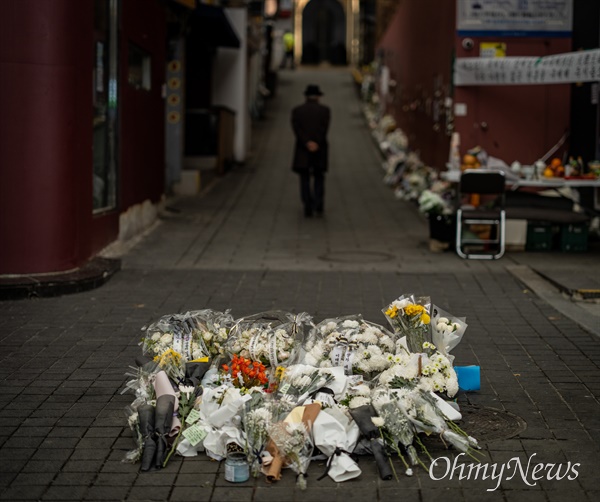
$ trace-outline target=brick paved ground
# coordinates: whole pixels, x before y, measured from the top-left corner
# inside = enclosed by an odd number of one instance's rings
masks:
[[[584,329],[509,273],[506,266],[527,265],[598,275],[598,255],[512,254],[495,263],[459,260],[453,253],[433,254],[428,251],[426,223],[412,205],[396,201],[382,182],[382,173],[348,74],[339,70],[283,72],[277,97],[270,103],[267,119],[253,130],[251,161],[232,172],[202,197],[172,201],[179,213],[168,212],[155,230],[123,257],[123,269],[102,287],[89,292],[53,298],[0,302],[0,500],[208,500],[217,501],[358,500],[478,500],[527,501],[596,500],[600,434],[600,350],[597,309],[587,304],[591,331]],[[133,398],[119,394],[127,377],[123,376],[139,353],[140,327],[164,314],[202,308],[231,309],[235,317],[274,308],[310,312],[315,319],[360,312],[367,319],[382,323],[381,306],[405,291],[431,295],[436,303],[456,315],[466,316],[469,326],[464,342],[455,350],[457,365],[478,364],[482,369],[482,390],[459,396],[460,403],[505,411],[523,418],[528,427],[516,437],[483,443],[484,463],[501,465],[515,456],[536,463],[580,463],[576,480],[542,481],[530,487],[517,475],[490,492],[497,482],[491,479],[432,479],[423,471],[396,481],[380,481],[370,458],[361,458],[362,478],[342,484],[316,480],[324,466],[312,464],[307,492],[295,492],[291,474],[271,487],[261,479],[237,486],[223,480],[223,467],[203,456],[192,459],[174,458],[162,472],[139,474],[137,466],[120,462],[132,443],[122,410]],[[292,146],[288,122],[289,108],[300,100],[308,82],[319,83],[326,93],[324,101],[332,106],[331,171],[328,179],[326,218],[307,220],[302,217],[296,178],[288,169]],[[453,456],[431,441],[432,456]]]

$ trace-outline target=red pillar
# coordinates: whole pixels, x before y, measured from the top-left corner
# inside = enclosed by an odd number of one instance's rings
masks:
[[[80,265],[90,257],[90,224],[92,217],[92,132],[93,5],[91,1],[54,0],[50,2],[33,0],[0,0],[0,108],[2,115],[0,122],[0,274],[26,274],[64,271]]]

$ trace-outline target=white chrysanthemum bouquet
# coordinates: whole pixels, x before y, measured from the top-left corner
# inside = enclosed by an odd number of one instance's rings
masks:
[[[312,326],[311,318],[307,313],[295,314],[279,311],[271,311],[238,319],[231,330],[227,349],[230,354],[235,354],[255,361],[259,361],[269,367],[285,366],[293,363],[304,340],[306,331]]]
[[[330,367],[343,366],[347,375],[360,374],[366,379],[371,379],[377,374],[390,366],[395,347],[395,343],[393,335],[383,327],[364,320],[359,316],[350,316],[325,320],[318,324],[305,348],[304,363],[316,367]]]

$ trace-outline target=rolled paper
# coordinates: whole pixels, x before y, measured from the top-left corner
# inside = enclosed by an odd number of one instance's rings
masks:
[[[157,399],[164,395],[172,395],[175,399],[175,406],[174,410],[177,411],[178,407],[178,400],[176,397],[176,392],[171,383],[170,379],[164,371],[159,371],[156,375],[154,382],[154,386],[156,394]]]
[[[321,404],[316,402],[304,406],[304,410],[302,416],[302,421],[306,427],[309,432],[311,431],[312,425],[317,417],[321,410]]]
[[[155,461],[155,465],[157,468],[161,468],[165,458],[168,453],[169,449],[167,438],[172,427],[174,407],[176,399],[173,395],[163,395],[157,398],[155,417],[155,427],[157,439],[157,448]]]
[[[376,417],[378,416],[372,405],[366,405],[355,408],[349,410],[352,417],[358,426],[361,432],[366,438],[371,439],[376,438],[380,436],[379,428],[373,424],[372,417]]]
[[[382,480],[389,480],[392,476],[392,472],[390,462],[381,438],[381,433],[378,427],[373,424],[372,417],[378,416],[372,405],[365,405],[349,410],[349,411],[359,428],[362,434],[370,440],[370,446],[373,454]]]
[[[266,476],[267,480],[271,482],[281,480],[281,471],[283,467],[284,463],[284,458],[280,454],[278,448],[272,440],[269,441],[265,449],[269,452],[272,457],[272,460],[269,465],[263,467],[263,472]]]
[[[168,437],[175,437],[178,433],[181,427],[181,423],[177,415],[179,401],[176,395],[176,393],[167,374],[163,371],[159,371],[156,375],[154,382],[154,386],[157,399],[162,396],[169,395],[174,397],[174,408],[171,428],[168,432]]]
[[[143,441],[142,446],[141,471],[147,471],[151,469],[153,465],[157,446],[154,438],[155,426],[155,410],[154,406],[145,404],[147,405],[141,405],[138,409],[141,436]]]
[[[393,474],[390,462],[390,458],[385,449],[382,439],[374,438],[370,440],[370,444],[376,463],[380,476],[381,480],[388,480],[392,479]]]

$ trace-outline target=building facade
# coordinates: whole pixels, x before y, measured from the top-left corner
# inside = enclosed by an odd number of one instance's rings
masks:
[[[181,183],[186,171],[186,141],[190,150],[202,150],[202,143],[213,139],[194,130],[193,110],[218,106],[231,141],[228,151],[243,163],[249,130],[248,89],[258,87],[247,78],[262,79],[260,72],[248,72],[249,63],[262,50],[247,43],[248,8],[234,3],[227,13],[221,5],[208,5],[192,0],[54,0],[45,3],[34,0],[0,0],[0,103],[4,113],[0,133],[0,275],[30,275],[74,271],[116,240],[127,240],[153,224],[164,198]],[[232,81],[220,81],[216,93],[214,82],[222,65],[234,62],[238,70]]]
[[[399,126],[408,135],[411,148],[419,152],[423,162],[443,170],[449,158],[450,139],[453,133],[459,133],[461,153],[477,146],[510,165],[514,161],[531,165],[560,143],[554,155],[582,155],[587,163],[597,155],[597,106],[594,102],[592,84],[580,85],[575,83],[506,85],[477,85],[455,86],[453,72],[457,58],[500,58],[516,56],[541,57],[598,47],[598,5],[590,10],[589,2],[574,0],[555,2],[547,9],[541,10],[542,2],[468,2],[464,0],[441,2],[434,0],[382,0],[378,3],[377,26],[382,34],[376,49],[376,59],[389,69],[389,92],[384,98],[385,110],[394,116]],[[582,33],[596,33],[592,35],[582,38]],[[571,101],[576,94],[579,100]]]

